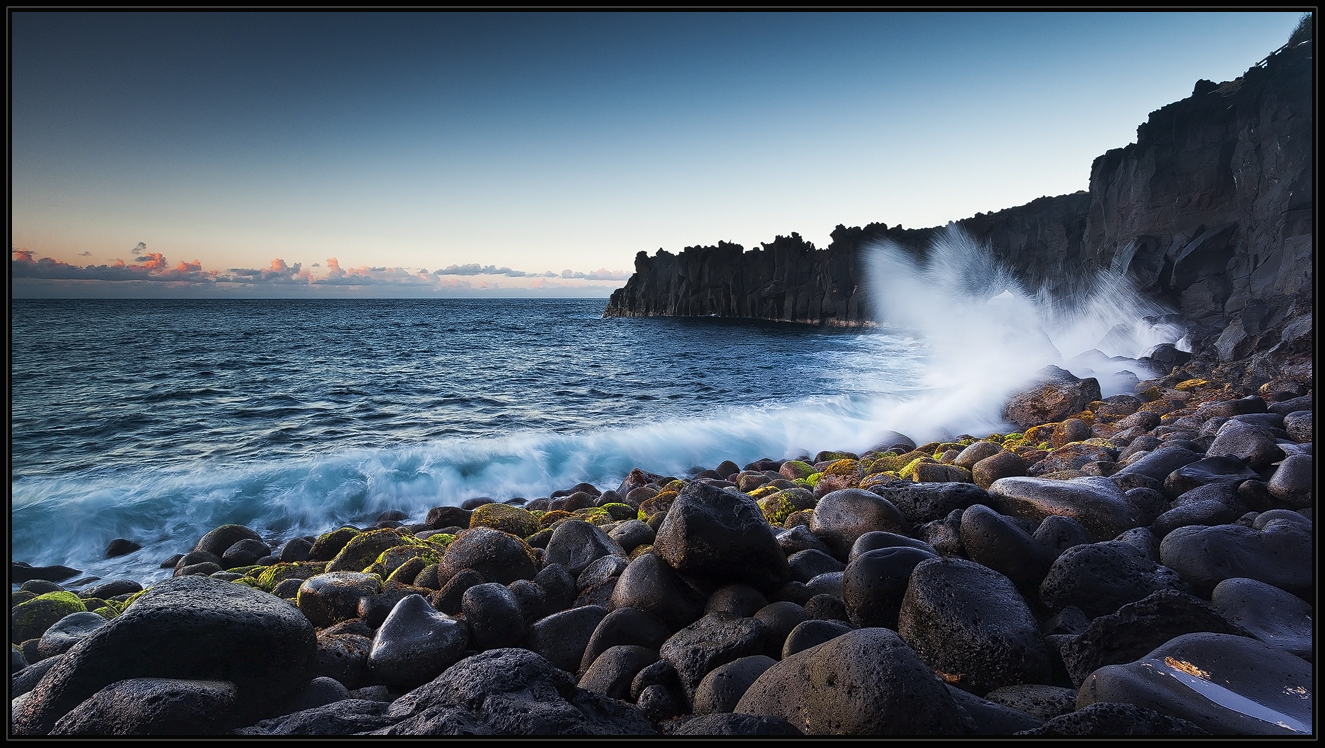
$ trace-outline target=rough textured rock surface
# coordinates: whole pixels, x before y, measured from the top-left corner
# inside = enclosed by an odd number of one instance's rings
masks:
[[[154,585],[121,614],[71,648],[35,687],[24,704],[13,712],[12,722],[15,735],[47,734],[61,717],[102,688],[116,681],[135,678],[164,678],[198,680],[228,680],[237,686],[237,718],[268,716],[260,713],[310,679],[317,645],[314,626],[290,604],[274,596],[244,586],[203,577],[177,577]]]
[[[977,241],[984,242],[1028,286],[1062,296],[1102,269],[1130,275],[1144,292],[1203,324],[1194,341],[1193,367],[1222,368],[1225,378],[1258,384],[1283,375],[1309,381],[1311,368],[1311,294],[1313,258],[1313,158],[1312,41],[1279,50],[1238,78],[1218,85],[1200,80],[1189,97],[1156,110],[1137,129],[1136,143],[1106,152],[1092,163],[1089,191],[1038,199],[1022,206],[966,219],[957,223]],[[741,245],[693,246],[676,255],[660,249],[653,258],[640,251],[631,280],[612,295],[603,316],[718,316],[855,326],[873,322],[864,291],[862,248],[885,237],[923,254],[939,228],[911,230],[875,223],[859,228],[836,227],[827,248],[818,249],[795,233],[744,253]]]
[[[736,707],[735,713],[780,717],[810,735],[950,735],[963,733],[957,705],[946,687],[893,630],[879,628],[859,629],[814,648],[792,655],[768,669],[751,685]]]

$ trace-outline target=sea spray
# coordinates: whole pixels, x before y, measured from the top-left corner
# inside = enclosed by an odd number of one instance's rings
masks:
[[[1042,289],[1030,294],[1012,272],[994,256],[989,246],[975,241],[956,224],[951,224],[935,238],[924,258],[888,239],[865,249],[867,289],[877,319],[884,326],[922,341],[924,352],[917,369],[925,391],[884,415],[887,426],[922,438],[993,430],[1003,426],[1001,411],[1009,396],[1029,385],[1046,365],[1056,365],[1082,377],[1093,376],[1099,379],[1104,396],[1130,391],[1130,383],[1157,375],[1136,359],[1157,343],[1176,342],[1183,329],[1153,321],[1168,310],[1141,295],[1128,278],[1107,272],[1079,282],[1069,295],[1054,297]]]

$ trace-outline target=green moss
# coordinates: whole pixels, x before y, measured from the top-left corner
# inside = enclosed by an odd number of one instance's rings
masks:
[[[490,503],[477,507],[471,514],[470,528],[487,527],[503,531],[521,538],[529,537],[540,529],[539,520],[528,511],[522,508],[499,503]]]
[[[822,473],[829,475],[834,475],[849,478],[854,478],[858,476],[859,464],[859,460],[853,459],[838,459],[825,467]]]
[[[783,463],[781,471],[784,475],[791,473],[792,480],[803,479],[816,472],[813,466],[805,462],[797,460],[793,460]]]
[[[746,493],[751,499],[759,500],[763,498],[777,493],[782,490],[774,486],[765,484]]]
[[[309,552],[309,560],[320,561],[329,561],[335,558],[354,537],[360,534],[359,530],[352,528],[341,528],[318,536]]]
[[[605,510],[617,521],[633,519],[636,515],[636,510],[627,504],[616,502],[606,504],[602,508]]]
[[[255,577],[245,576],[238,579],[233,580],[234,583],[257,589],[261,589],[258,581]]]
[[[908,480],[914,480],[916,466],[923,463],[936,463],[935,459],[928,457],[920,457],[913,460],[896,473],[900,478]]]
[[[355,535],[326,567],[327,572],[347,571],[360,572],[375,562],[382,552],[392,547],[407,544],[406,538],[393,529],[385,528]]]
[[[817,484],[822,477],[824,473],[814,473],[805,478],[806,485],[813,489],[817,486]]]
[[[107,620],[112,620],[118,616],[120,612],[109,606],[103,605],[90,611],[101,616]]]
[[[11,609],[11,643],[19,644],[26,640],[38,638],[52,625],[67,615],[87,610],[82,600],[74,593],[66,591],[58,591],[41,594]]]
[[[257,577],[257,587],[264,591],[271,592],[277,584],[287,579],[307,579],[323,572],[327,566],[326,562],[281,562],[265,568]]]

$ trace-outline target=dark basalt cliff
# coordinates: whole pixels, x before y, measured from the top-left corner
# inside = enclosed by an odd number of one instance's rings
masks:
[[[1312,229],[1313,83],[1312,42],[1306,41],[1279,50],[1238,79],[1221,85],[1199,80],[1192,96],[1157,110],[1138,129],[1136,143],[1108,152],[1093,162],[1089,191],[1038,199],[1022,206],[959,221],[973,238],[985,242],[1032,290],[1043,287],[1060,295],[1103,268],[1129,273],[1145,292],[1177,309],[1212,336],[1206,347],[1220,361],[1239,359],[1279,343],[1285,319],[1310,315],[1313,250]],[[720,316],[853,326],[870,323],[872,314],[863,294],[859,249],[884,236],[923,254],[937,228],[905,230],[880,223],[858,228],[837,227],[827,248],[818,249],[795,233],[749,251],[730,243],[636,256],[634,276],[612,296],[603,316]]]

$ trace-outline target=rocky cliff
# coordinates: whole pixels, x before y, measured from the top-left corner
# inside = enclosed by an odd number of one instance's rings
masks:
[[[1312,236],[1313,72],[1311,40],[1285,46],[1232,82],[1198,81],[1191,96],[1152,113],[1138,129],[1136,143],[1108,152],[1093,162],[1089,192],[1038,199],[1022,206],[959,221],[976,240],[984,241],[1029,286],[1062,295],[1083,278],[1105,268],[1130,274],[1144,291],[1178,310],[1207,333],[1196,352],[1218,362],[1239,361],[1282,342],[1302,351],[1301,331],[1283,331],[1304,316],[1309,347],[1313,247]],[[827,248],[818,249],[795,233],[748,251],[736,244],[686,248],[680,253],[637,254],[634,276],[610,298],[604,316],[721,316],[852,326],[870,323],[870,308],[863,298],[859,249],[884,236],[923,253],[936,229],[905,230],[880,223],[858,228],[837,227]]]

